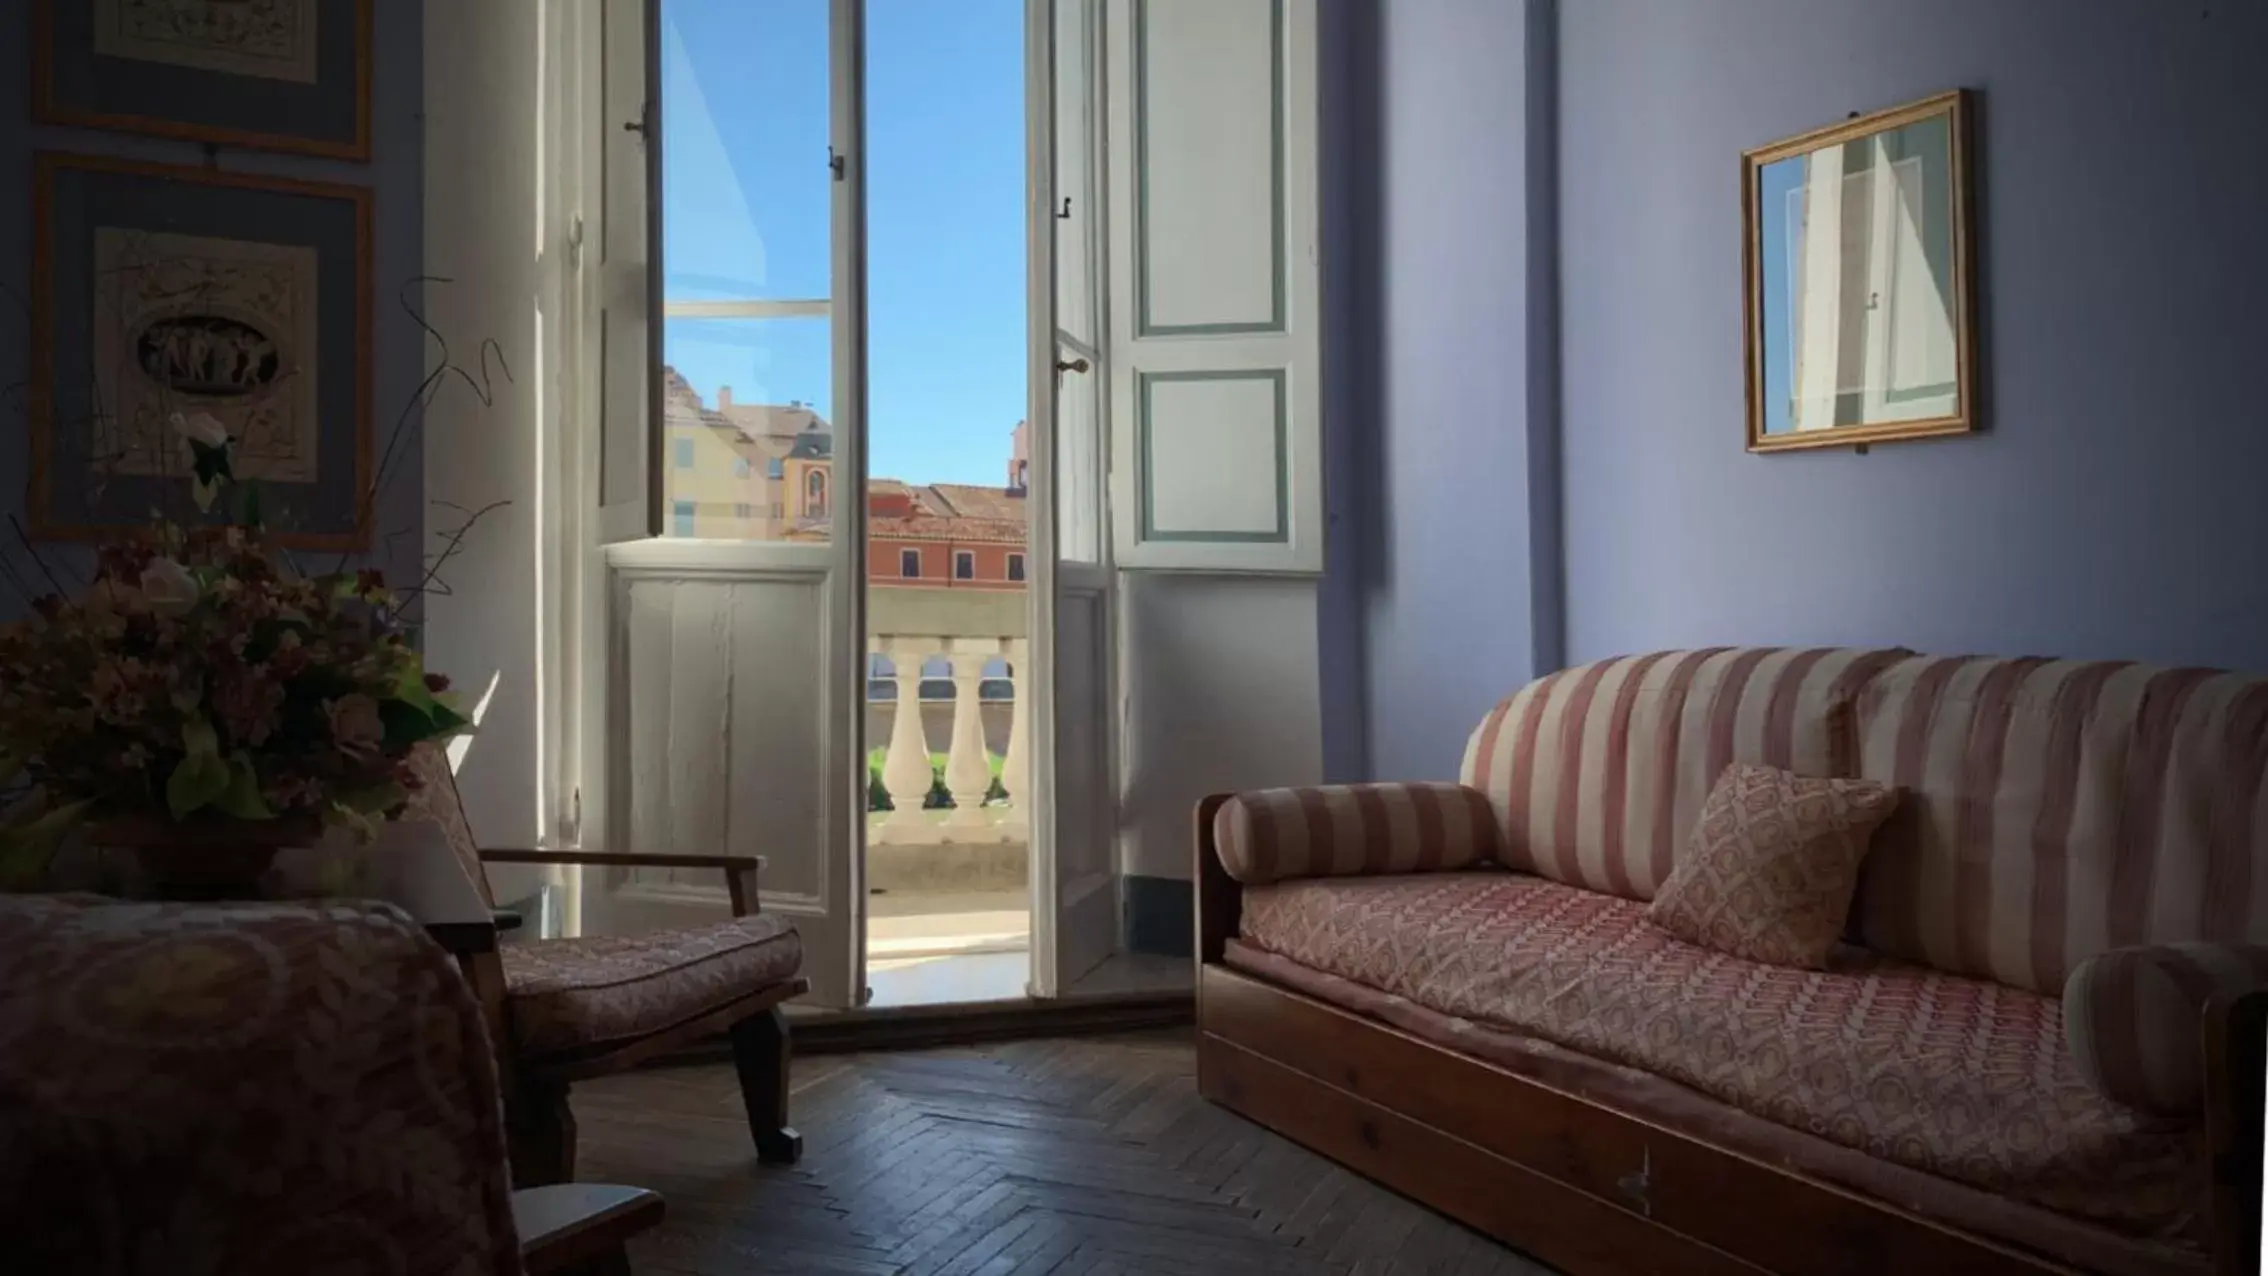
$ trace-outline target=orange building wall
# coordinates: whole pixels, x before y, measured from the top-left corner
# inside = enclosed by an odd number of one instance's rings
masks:
[[[919,583],[932,587],[990,589],[1021,589],[1024,582],[1007,579],[1007,561],[1009,554],[1026,554],[1025,548],[996,542],[958,542],[947,540],[917,540],[876,537],[869,541],[869,580],[875,583]],[[974,580],[959,580],[952,577],[952,563],[956,551],[974,554]],[[901,550],[918,550],[922,557],[922,574],[918,577],[903,576],[900,571]]]

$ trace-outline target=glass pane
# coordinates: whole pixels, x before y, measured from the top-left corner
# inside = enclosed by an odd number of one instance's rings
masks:
[[[832,375],[831,320],[816,317],[760,319],[674,319],[665,330],[664,448],[665,486],[670,512],[665,535],[706,539],[826,541],[833,510],[833,433],[829,410]]]
[[[664,213],[665,293],[668,300],[815,300],[830,297],[831,172],[829,168],[828,0],[661,0],[663,27]]]
[[[1758,174],[1765,434],[1776,435],[1947,418],[1963,411],[1959,398],[1959,310],[1954,284],[1956,206],[1950,116],[1935,115],[1886,131],[1777,160]]]

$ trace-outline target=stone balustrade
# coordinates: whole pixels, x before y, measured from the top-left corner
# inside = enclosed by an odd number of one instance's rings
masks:
[[[1023,799],[1028,792],[1029,768],[1023,673],[1027,644],[1025,638],[876,633],[869,641],[876,681],[892,685],[893,696],[869,696],[870,720],[886,715],[889,727],[877,735],[885,750],[879,774],[892,809],[871,813],[869,839],[871,845],[1020,844],[1028,841],[1029,825]],[[988,707],[996,714],[1002,701],[982,695],[986,682],[1008,687],[1008,727],[998,780],[1006,797],[988,800],[993,778],[985,719]],[[952,688],[949,725],[940,741],[925,720],[922,685],[940,678],[931,669],[940,662]],[[935,778],[932,754],[944,752],[943,784],[952,801],[945,807],[927,806]]]

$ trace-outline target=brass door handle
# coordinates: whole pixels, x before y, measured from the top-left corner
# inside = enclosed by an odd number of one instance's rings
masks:
[[[1058,359],[1053,366],[1058,374],[1068,372],[1087,373],[1090,369],[1089,361],[1082,356],[1068,361]]]

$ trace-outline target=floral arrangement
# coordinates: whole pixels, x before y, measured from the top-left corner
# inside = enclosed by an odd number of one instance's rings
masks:
[[[51,594],[35,599],[32,617],[0,629],[0,786],[28,783],[41,797],[13,820],[0,816],[0,871],[43,856],[74,828],[103,822],[140,821],[185,826],[277,822],[294,830],[343,825],[366,837],[405,802],[413,785],[411,749],[466,731],[469,720],[450,702],[444,677],[426,672],[396,598],[375,570],[304,576],[267,544],[259,522],[257,489],[248,485],[241,514],[229,524],[186,529],[162,522],[131,540],[103,547],[94,580],[74,598]],[[231,439],[210,416],[174,417],[174,425],[192,451],[197,502],[206,509],[231,477]]]

